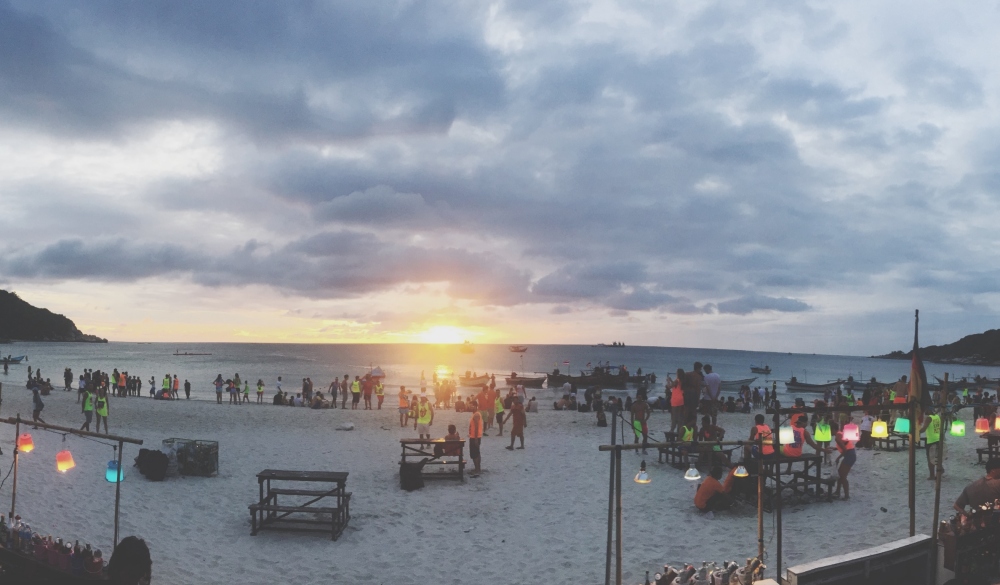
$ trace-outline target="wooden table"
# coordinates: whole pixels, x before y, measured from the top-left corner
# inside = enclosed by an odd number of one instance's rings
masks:
[[[987,440],[988,447],[984,448],[976,448],[979,463],[983,463],[983,457],[988,455],[988,460],[996,459],[1000,458],[1000,432],[992,431],[987,433],[982,434],[981,437]]]
[[[429,465],[438,466],[442,471],[431,473],[422,473],[423,478],[443,478],[456,477],[464,483],[464,470],[466,463],[464,457],[465,439],[454,440],[438,439],[411,439],[400,439],[401,453],[400,466],[409,463],[421,463],[425,467]],[[456,466],[457,470],[449,470],[449,466]],[[408,457],[412,461],[407,461]]]
[[[252,535],[256,535],[259,529],[331,532],[331,540],[337,540],[350,520],[349,505],[351,493],[346,491],[347,472],[279,470],[267,469],[257,474],[260,493],[259,503],[249,505],[252,522]],[[304,482],[329,484],[322,489],[312,489],[272,487],[272,482]],[[283,505],[278,504],[278,495],[311,498],[307,501]],[[327,498],[335,498],[336,506],[314,506]],[[310,518],[291,517],[292,514],[310,514]],[[329,519],[316,519],[317,514],[323,516],[330,515]]]
[[[764,458],[764,470],[765,478],[770,480],[774,483],[775,489],[790,489],[793,495],[806,495],[808,487],[813,487],[817,496],[823,495],[825,489],[827,502],[832,500],[831,481],[836,482],[832,479],[824,480],[821,476],[821,471],[823,456],[819,454],[803,454],[802,456],[796,457],[777,456]],[[793,466],[801,464],[802,470],[792,469],[790,473],[781,470],[781,466],[789,465]],[[791,476],[791,480],[783,480],[781,476]],[[749,464],[755,467],[755,462]]]

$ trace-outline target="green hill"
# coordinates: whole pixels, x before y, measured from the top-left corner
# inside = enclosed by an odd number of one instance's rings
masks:
[[[12,340],[32,341],[79,342],[107,343],[106,339],[82,333],[71,320],[62,315],[56,314],[46,309],[34,307],[18,297],[16,293],[0,290],[0,338]]]
[[[969,335],[953,343],[945,345],[920,348],[920,355],[923,360],[928,362],[976,365],[1000,365],[1000,330],[995,329],[981,333]],[[874,357],[889,359],[904,359],[908,360],[912,358],[912,351],[895,351],[889,354]]]

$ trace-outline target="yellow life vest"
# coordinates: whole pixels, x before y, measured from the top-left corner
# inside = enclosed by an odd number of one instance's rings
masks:
[[[418,424],[427,424],[431,422],[431,408],[429,404],[424,403],[418,406]]]
[[[360,382],[356,380],[352,383],[351,388],[351,392],[354,393],[361,393]]]

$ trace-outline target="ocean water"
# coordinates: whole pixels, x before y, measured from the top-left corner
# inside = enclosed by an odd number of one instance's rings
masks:
[[[777,379],[779,395],[786,390],[781,382],[795,376],[800,382],[821,383],[851,376],[860,381],[875,377],[881,381],[892,381],[909,374],[910,362],[850,356],[757,352],[711,349],[656,347],[601,347],[578,345],[531,345],[525,354],[511,353],[506,345],[476,345],[474,353],[462,353],[459,346],[423,344],[331,344],[153,343],[112,342],[107,344],[15,343],[0,345],[2,355],[28,355],[27,362],[11,366],[8,376],[0,376],[4,389],[24,388],[28,366],[42,369],[43,377],[50,378],[57,388],[62,388],[64,368],[70,367],[76,379],[84,368],[125,371],[142,377],[144,395],[148,394],[148,381],[152,375],[158,386],[164,374],[175,374],[192,383],[192,399],[215,400],[213,381],[219,373],[226,379],[237,373],[250,382],[253,395],[257,378],[265,381],[265,397],[273,396],[276,379],[281,375],[283,389],[293,393],[301,389],[302,378],[311,378],[316,389],[324,391],[335,377],[362,375],[377,365],[386,373],[387,394],[393,395],[398,386],[418,387],[422,371],[429,382],[436,371],[440,377],[462,376],[467,372],[496,374],[499,385],[512,370],[520,373],[549,372],[556,368],[575,375],[595,364],[626,365],[633,374],[640,367],[644,373],[655,372],[659,380],[650,389],[652,395],[664,394],[663,381],[679,367],[689,371],[696,360],[712,365],[725,381],[757,377],[751,386],[766,385]],[[952,378],[979,375],[1000,378],[1000,367],[962,366],[925,363],[929,380],[949,372]],[[750,373],[750,365],[770,365],[772,372],[767,376]],[[201,356],[174,356],[175,351],[212,354]],[[542,397],[557,391],[542,390]]]

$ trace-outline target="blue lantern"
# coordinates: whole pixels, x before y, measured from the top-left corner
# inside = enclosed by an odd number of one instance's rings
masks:
[[[118,462],[114,460],[108,462],[106,474],[106,480],[112,483],[121,482],[124,478],[124,471],[119,469]]]

